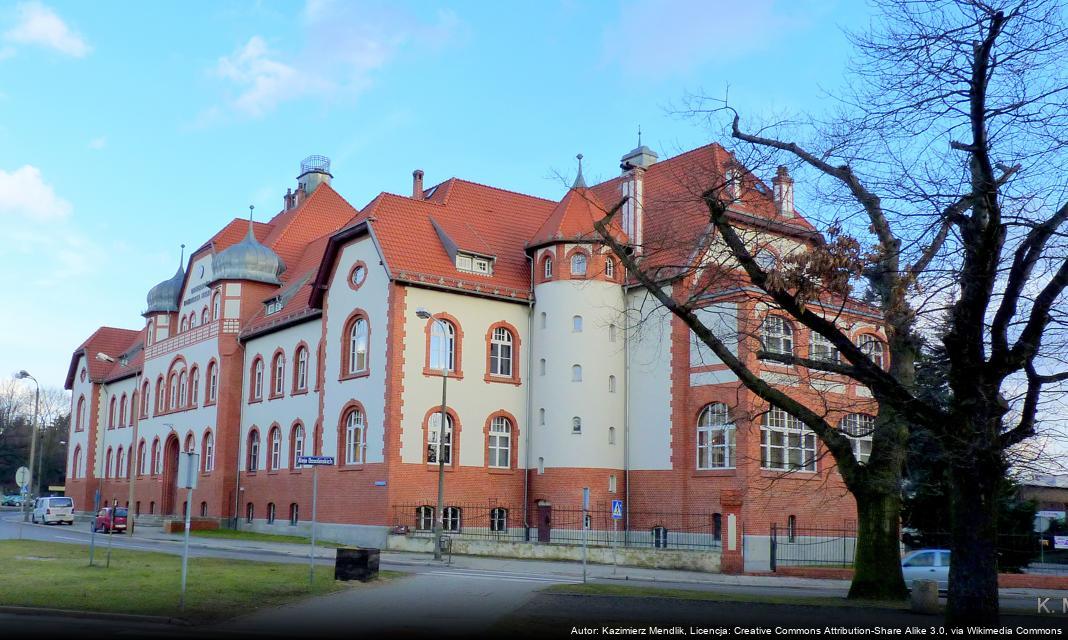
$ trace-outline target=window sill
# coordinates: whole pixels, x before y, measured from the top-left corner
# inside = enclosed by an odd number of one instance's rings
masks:
[[[264,400],[261,398],[256,397],[254,398],[249,398],[247,402],[247,404],[255,404],[260,403]]]
[[[339,465],[336,467],[338,471],[342,472],[363,471],[364,469],[365,463],[360,463],[358,464],[347,464]]]
[[[811,470],[793,469],[789,470],[785,469],[781,470],[761,467],[760,472],[762,478],[786,479],[795,478],[806,480],[811,480],[819,477],[819,472]]]
[[[725,468],[707,469],[695,469],[691,475],[693,477],[732,477],[736,475],[737,468],[733,467],[723,467]]]
[[[516,386],[521,386],[521,380],[517,377],[498,376],[491,374],[484,374],[484,381],[487,383],[510,384]]]
[[[437,472],[439,469],[439,464],[435,462],[427,462],[427,471],[432,472]],[[445,472],[448,473],[455,471],[454,466],[450,463],[446,463],[443,467]]]
[[[284,393],[282,394],[272,394],[268,396],[267,400],[270,401],[278,399],[284,398]]]
[[[433,369],[428,367],[424,367],[423,374],[426,377],[441,378],[443,377],[440,369]],[[456,380],[462,380],[464,376],[462,370],[450,372],[445,377]]]
[[[302,389],[297,389],[291,392],[291,396],[303,395],[307,395],[309,393],[308,389],[304,388]]]
[[[303,469],[302,469],[293,468],[289,469],[289,474],[292,475],[298,475],[302,474],[303,470]]]
[[[216,401],[206,401],[203,406],[205,407],[214,406],[216,405]]]
[[[369,369],[365,369],[365,370],[353,373],[343,374],[338,378],[339,382],[344,381],[361,378],[369,377],[370,373]]]
[[[487,469],[488,473],[496,475],[513,475],[517,470],[513,468],[506,468],[488,467]]]

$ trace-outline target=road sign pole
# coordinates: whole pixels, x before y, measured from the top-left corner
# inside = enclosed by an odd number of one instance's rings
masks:
[[[309,588],[314,589],[315,558],[316,536],[317,502],[317,488],[318,484],[317,473],[318,464],[313,467],[313,482],[311,536],[310,550],[309,555]]]
[[[589,526],[588,515],[590,504],[590,491],[587,486],[583,491],[583,544],[582,560],[583,564],[583,583],[587,583],[587,557],[588,535]]]
[[[99,489],[97,489],[94,495],[94,507],[93,512],[91,515],[91,535],[89,553],[89,566],[93,566],[94,559],[96,524],[96,516],[99,511],[99,507],[101,498],[101,493]]]
[[[181,581],[180,610],[184,610],[186,592],[187,576],[187,570],[189,546],[191,523],[191,517],[193,490],[191,486],[188,491],[187,501],[185,511],[184,534],[184,540],[182,562]]]

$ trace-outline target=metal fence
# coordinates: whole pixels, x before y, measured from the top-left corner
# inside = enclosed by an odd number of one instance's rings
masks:
[[[722,520],[719,513],[631,512],[628,520],[612,518],[611,509],[593,509],[584,512],[581,508],[553,506],[543,522],[538,507],[531,508],[528,527],[524,526],[523,508],[505,505],[463,504],[445,506],[444,533],[462,539],[477,539],[506,542],[536,542],[559,545],[582,545],[584,540],[592,547],[655,548],[704,551],[719,549]],[[395,505],[393,515],[394,531],[416,537],[431,537],[435,518],[435,507],[423,504]],[[583,516],[588,517],[588,531],[583,528]]]
[[[780,566],[852,567],[854,561],[856,542],[856,529],[851,527],[839,528],[801,527],[772,524],[770,532],[770,567],[773,572]]]
[[[1063,562],[1064,554],[1053,549],[1052,541],[1048,540],[1043,545],[1043,538],[1049,538],[1036,533],[1024,534],[999,534],[997,546],[998,564],[1000,571],[1015,572],[1034,564]],[[928,532],[903,535],[903,542],[908,549],[931,548],[951,549],[951,534],[947,532]]]

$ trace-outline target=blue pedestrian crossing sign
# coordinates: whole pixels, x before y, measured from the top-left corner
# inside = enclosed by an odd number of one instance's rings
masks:
[[[623,500],[612,500],[612,519],[623,519]]]

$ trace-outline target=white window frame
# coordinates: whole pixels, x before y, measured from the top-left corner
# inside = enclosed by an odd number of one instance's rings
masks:
[[[434,514],[435,510],[434,506],[423,505],[416,508],[416,531],[429,531],[433,529],[435,520]]]
[[[553,259],[551,256],[547,256],[544,261],[543,270],[543,275],[545,279],[550,279],[553,275]]]
[[[572,427],[571,434],[582,434],[582,422],[581,417],[575,416],[572,419]]]
[[[728,406],[723,403],[711,403],[704,408],[699,416],[697,427],[697,470],[730,469],[735,468],[736,460],[736,431],[734,423],[730,418]]]
[[[493,331],[490,347],[490,375],[511,378],[513,373],[513,336],[511,331],[504,327],[496,327]]]
[[[208,472],[212,471],[214,467],[214,440],[213,433],[209,432],[204,435],[204,452],[203,471]]]
[[[260,436],[258,431],[254,431],[247,440],[248,446],[246,461],[247,471],[251,472],[255,472],[259,470],[259,454]]]
[[[368,365],[369,335],[369,324],[366,318],[361,316],[354,320],[350,329],[349,336],[349,352],[348,373],[351,374],[361,373],[367,371]]]
[[[444,450],[443,459],[445,465],[452,465],[454,425],[452,415],[446,414],[444,441],[439,447],[439,437],[441,418],[441,412],[435,412],[428,418],[427,439],[427,464],[438,464],[438,453],[440,448]]]
[[[299,468],[299,458],[304,456],[305,435],[303,425],[299,424],[294,427],[293,440],[293,468]]]
[[[284,355],[279,354],[275,356],[274,368],[274,386],[273,390],[275,395],[284,395],[285,379],[285,360]]]
[[[761,427],[761,468],[771,470],[813,472],[817,472],[817,443],[815,434],[806,427],[799,419],[776,407],[772,407],[764,414]],[[779,460],[773,461],[773,456]]]
[[[491,532],[508,532],[508,509],[501,507],[494,507],[490,512],[490,528]]]
[[[253,385],[253,399],[262,399],[263,382],[264,364],[262,358],[257,358],[254,368]]]
[[[794,347],[793,326],[781,316],[773,314],[768,314],[762,323],[761,336],[764,350],[773,353],[792,355]]]
[[[615,274],[615,263],[613,258],[607,256],[605,264],[605,276],[608,278],[614,278]]]
[[[280,469],[281,457],[281,434],[280,429],[276,427],[271,430],[270,439],[271,453],[269,471],[277,471]]]
[[[571,258],[571,274],[585,276],[588,270],[588,257],[583,253],[574,253]]]
[[[875,426],[875,418],[871,415],[859,413],[852,413],[843,417],[839,423],[839,431],[848,436],[855,457],[858,463],[866,464],[870,457],[873,439],[873,434]]]
[[[297,364],[296,379],[296,386],[297,390],[307,390],[307,384],[308,349],[302,346],[298,348],[296,360]]]
[[[455,372],[456,340],[456,329],[452,323],[443,319],[434,319],[430,330],[429,369],[441,371],[444,367],[449,372]]]
[[[217,398],[217,388],[218,374],[217,363],[213,362],[209,364],[209,383],[208,394],[209,402],[215,402]]]
[[[831,362],[839,362],[840,356],[838,349],[823,335],[813,331],[810,335],[810,359]]]
[[[882,340],[870,334],[862,334],[858,338],[856,343],[860,350],[868,356],[875,364],[881,368],[885,368],[885,346]]]
[[[462,531],[462,509],[457,506],[446,506],[443,511],[442,530],[446,532],[451,532],[458,533]]]
[[[365,457],[366,418],[362,410],[358,408],[352,408],[346,416],[345,439],[345,464],[352,465],[363,464]]]
[[[489,459],[489,467],[493,468],[504,469],[510,468],[512,424],[510,420],[503,416],[497,416],[492,419],[488,437]]]

